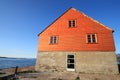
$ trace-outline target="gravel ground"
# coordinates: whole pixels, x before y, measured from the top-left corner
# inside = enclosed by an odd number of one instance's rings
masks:
[[[120,74],[116,75],[110,74],[81,74],[83,73],[79,74],[74,72],[38,72],[36,73],[22,73],[18,75],[19,79],[20,80],[120,80]]]
[[[22,72],[18,73],[17,77],[19,78],[16,80],[120,80],[120,74],[116,75],[110,74],[87,74],[83,73],[69,72],[46,72],[40,71],[42,72],[37,72],[35,71],[33,66],[31,67],[26,67],[21,69]],[[10,74],[14,73],[14,70],[16,69],[2,69],[4,70],[0,70],[0,74],[1,72],[0,76],[6,75],[7,74],[3,74],[1,73],[5,73],[9,74],[10,72]]]

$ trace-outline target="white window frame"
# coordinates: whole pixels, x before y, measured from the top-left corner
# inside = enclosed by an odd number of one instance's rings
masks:
[[[97,39],[97,34],[91,33],[92,34],[87,34],[86,37],[86,41],[88,44],[93,43],[97,43],[98,42]],[[90,35],[91,42],[88,42],[88,35]],[[93,38],[92,35],[95,35],[95,41],[97,42],[93,42]]]
[[[73,28],[76,27],[76,20],[74,19],[70,20],[68,20],[68,24],[69,28]],[[73,21],[75,21],[74,27],[73,25]],[[69,23],[70,21],[71,23],[72,24]],[[71,25],[71,26],[70,27],[70,25]]]
[[[67,54],[66,57],[66,67],[67,71],[75,71],[75,54]],[[68,64],[67,59],[68,61],[68,55],[73,55],[74,57],[74,68],[73,69],[69,68],[68,69]]]
[[[49,44],[57,44],[58,42],[58,36],[51,36],[50,35]],[[52,39],[50,38],[52,37]]]

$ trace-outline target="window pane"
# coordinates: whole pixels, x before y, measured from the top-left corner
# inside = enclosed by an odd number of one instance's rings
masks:
[[[72,21],[72,26],[75,27],[75,20]]]
[[[91,43],[91,36],[89,35],[87,35],[88,41],[88,43]]]
[[[57,40],[55,35],[54,37],[54,44],[58,43],[55,41]]]
[[[74,63],[74,59],[69,59],[68,58],[67,63]]]
[[[69,21],[69,27],[71,27],[71,21]]]
[[[68,69],[69,68],[73,68],[72,69],[74,68],[74,64],[67,64]]]
[[[53,42],[53,37],[51,35],[50,40],[50,44],[54,43]]]
[[[74,58],[74,55],[69,55],[66,57],[70,58]]]
[[[92,38],[96,39],[95,38],[95,34],[92,34]]]
[[[95,34],[92,34],[92,42],[94,42],[95,44],[96,40]]]

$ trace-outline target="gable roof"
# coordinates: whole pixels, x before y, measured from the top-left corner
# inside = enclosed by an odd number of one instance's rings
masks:
[[[87,17],[93,21],[101,25],[107,29],[111,30],[113,32],[115,31],[110,28],[104,25],[96,20],[95,20],[92,18],[86,15],[82,12],[79,11],[72,7],[71,7],[67,10],[60,16],[49,25],[42,31],[38,34],[38,36],[42,33],[55,22],[67,12],[71,9],[73,9],[73,10],[78,12],[82,14],[82,15]]]
[[[62,16],[72,8],[71,6],[67,11],[66,11],[60,16],[49,25],[41,32],[38,34],[38,36],[43,32],[50,26],[55,22]]]

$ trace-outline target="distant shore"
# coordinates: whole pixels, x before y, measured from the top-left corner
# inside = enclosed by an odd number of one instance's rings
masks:
[[[7,57],[0,57],[1,58],[9,58]]]
[[[24,67],[18,67],[18,71],[17,69],[18,72],[28,71],[35,70],[35,66],[28,66]],[[2,71],[6,73],[14,73],[15,72],[15,68],[17,67],[12,67],[14,68],[10,68],[0,69],[0,71]]]
[[[11,59],[36,59],[34,58],[24,58],[12,57],[1,57],[0,55],[0,58],[4,58],[8,59],[6,58]]]

